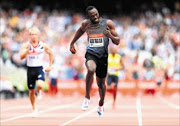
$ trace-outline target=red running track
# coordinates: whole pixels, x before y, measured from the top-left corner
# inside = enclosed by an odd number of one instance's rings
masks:
[[[173,96],[143,96],[139,97],[127,96],[122,96],[118,94],[115,108],[112,107],[112,96],[107,93],[105,100],[105,111],[103,116],[99,117],[96,111],[98,103],[99,96],[97,95],[91,97],[92,103],[91,102],[87,111],[81,111],[81,102],[84,97],[75,93],[73,96],[63,95],[59,95],[55,97],[50,97],[52,96],[45,95],[42,100],[37,100],[37,103],[39,112],[39,116],[35,118],[31,118],[31,108],[29,99],[27,98],[11,100],[1,100],[1,108],[0,125],[3,126],[66,126],[64,125],[71,126],[180,126],[180,104],[179,99],[180,101],[179,95],[175,97]]]

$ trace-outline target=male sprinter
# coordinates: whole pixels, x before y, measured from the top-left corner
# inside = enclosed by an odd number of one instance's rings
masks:
[[[114,82],[113,98],[113,107],[115,107],[116,96],[117,92],[117,87],[119,79],[119,71],[124,69],[124,64],[122,59],[120,55],[119,53],[118,55],[118,50],[117,48],[113,46],[113,47],[110,48],[110,53],[108,57],[108,69],[107,84],[107,90],[110,91],[111,89],[111,84]]]
[[[108,19],[104,19],[99,16],[99,13],[97,9],[93,6],[88,6],[86,10],[86,12],[89,18],[83,21],[80,27],[75,34],[74,38],[73,39],[70,44],[70,50],[73,54],[76,53],[74,43],[86,32],[88,36],[87,47],[85,56],[86,60],[87,75],[86,76],[86,93],[85,98],[82,104],[82,110],[86,110],[88,108],[88,104],[90,99],[90,90],[93,80],[93,76],[96,72],[96,76],[97,84],[99,88],[99,93],[100,97],[99,104],[97,111],[99,115],[99,116],[103,115],[104,110],[103,103],[104,105],[105,91],[106,91],[105,80],[107,73],[107,69],[108,63],[107,61],[108,57],[108,53],[109,37],[115,45],[119,45],[120,39],[118,36],[117,32],[115,31],[115,27],[112,21]]]
[[[52,69],[53,57],[52,51],[51,50],[48,45],[39,40],[40,31],[39,30],[37,27],[32,27],[29,31],[30,37],[30,41],[24,44],[23,44],[22,48],[20,52],[20,58],[22,59],[26,58],[27,60],[27,64],[28,68],[27,73],[28,86],[29,90],[29,97],[32,105],[33,113],[32,117],[36,117],[37,115],[37,108],[35,102],[35,85],[37,79],[37,92],[39,96],[41,92],[40,92],[44,84],[45,78],[44,79],[43,62],[43,54],[44,50],[48,55],[49,53],[49,67],[44,71],[48,72]]]

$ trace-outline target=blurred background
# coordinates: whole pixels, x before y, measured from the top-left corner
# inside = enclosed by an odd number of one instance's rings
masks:
[[[69,44],[76,31],[80,26],[82,22],[86,18],[85,11],[86,7],[93,4],[99,11],[101,17],[108,18],[114,21],[117,33],[120,37],[121,41],[118,47],[118,53],[122,56],[125,66],[124,70],[119,71],[119,85],[118,85],[120,93],[129,94],[137,95],[140,91],[141,94],[151,94],[160,93],[164,95],[178,93],[180,88],[180,6],[180,2],[177,0],[154,0],[150,1],[136,0],[114,0],[108,1],[86,0],[68,0],[64,1],[52,0],[23,0],[25,1],[17,0],[0,0],[0,64],[1,62],[0,88],[1,98],[6,99],[27,97],[28,93],[26,75],[26,60],[20,60],[19,54],[22,44],[28,41],[29,39],[28,29],[36,25],[41,31],[40,39],[50,46],[54,55],[54,68],[50,73],[46,73],[46,84],[44,87],[44,92],[51,95],[61,93],[71,94],[72,92],[84,94],[85,88],[85,84],[84,80],[86,75],[86,70],[84,62],[84,57],[86,49],[86,45],[87,35],[85,34],[77,41],[76,46],[77,53],[73,56],[69,50]],[[53,78],[58,80],[57,88],[53,94],[53,87],[50,80]],[[48,56],[44,55],[44,66],[48,66]],[[93,88],[97,90],[97,85],[93,83]],[[112,46],[112,42],[110,42],[110,47]]]

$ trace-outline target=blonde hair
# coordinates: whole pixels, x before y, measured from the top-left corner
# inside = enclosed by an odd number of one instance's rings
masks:
[[[34,33],[40,34],[40,30],[36,27],[34,25],[33,27],[29,29],[29,34]]]

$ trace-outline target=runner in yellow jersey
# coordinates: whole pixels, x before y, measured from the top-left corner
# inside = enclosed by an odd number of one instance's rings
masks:
[[[117,90],[118,80],[119,80],[118,76],[119,70],[125,69],[124,68],[124,64],[120,55],[121,54],[116,53],[118,52],[118,49],[114,47],[111,47],[110,49],[110,53],[108,57],[108,70],[107,85],[107,90],[111,91],[109,90],[113,89],[111,88],[111,84],[114,82],[113,98],[114,99],[113,103],[113,107],[115,105]]]

